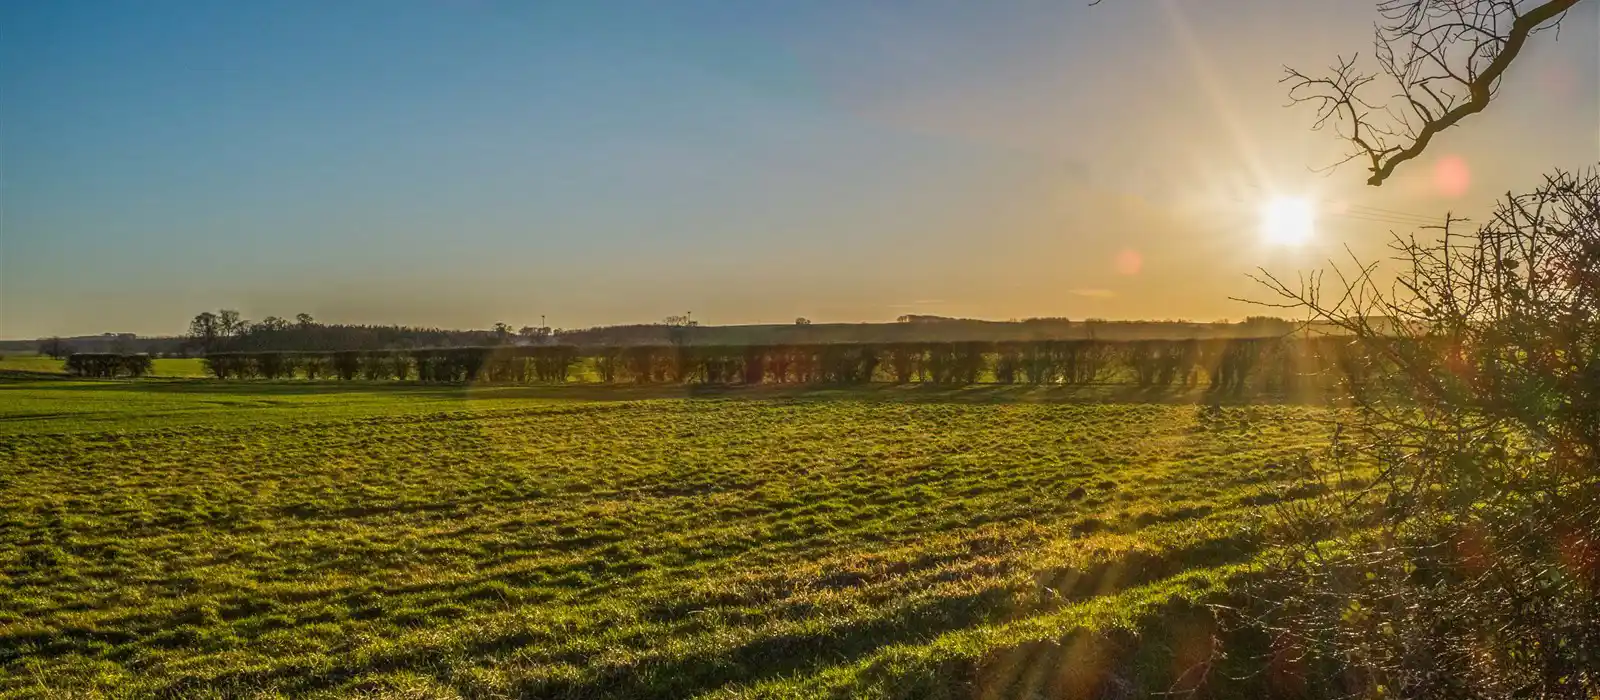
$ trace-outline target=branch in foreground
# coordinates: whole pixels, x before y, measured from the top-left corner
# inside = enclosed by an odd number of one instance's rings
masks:
[[[1523,50],[1531,34],[1557,25],[1566,12],[1582,0],[1546,0],[1524,10],[1519,0],[1387,0],[1379,4],[1379,12],[1390,22],[1377,28],[1375,42],[1381,73],[1396,90],[1386,101],[1369,100],[1363,93],[1381,75],[1356,71],[1354,60],[1341,60],[1326,77],[1313,77],[1292,69],[1285,69],[1291,102],[1315,104],[1317,112],[1316,130],[1333,123],[1336,134],[1353,147],[1337,165],[1359,157],[1369,162],[1368,185],[1379,186],[1402,164],[1423,155],[1435,136],[1486,108],[1494,98],[1504,75]]]

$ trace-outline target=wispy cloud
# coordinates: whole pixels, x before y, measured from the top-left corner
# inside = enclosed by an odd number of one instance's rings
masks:
[[[888,308],[894,309],[915,308],[946,303],[941,299],[922,299],[904,303],[889,304]]]
[[[1078,289],[1069,290],[1071,294],[1078,296],[1093,298],[1110,298],[1117,295],[1112,290],[1096,288]]]

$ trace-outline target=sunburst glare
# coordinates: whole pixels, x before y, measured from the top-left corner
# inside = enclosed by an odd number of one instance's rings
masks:
[[[1276,196],[1264,202],[1260,210],[1260,231],[1264,240],[1277,245],[1294,246],[1302,245],[1311,239],[1314,234],[1315,224],[1315,209],[1311,201],[1302,197]]]

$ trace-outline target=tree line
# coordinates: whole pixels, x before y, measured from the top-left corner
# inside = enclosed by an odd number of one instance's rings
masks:
[[[1135,340],[1227,337],[1250,338],[1293,333],[1298,325],[1287,320],[1267,317],[1250,317],[1241,322],[1191,323],[1183,321],[1108,321],[1100,319],[1033,318],[1016,321],[990,321],[929,316],[905,316],[895,323],[816,324],[802,317],[789,324],[734,326],[704,326],[688,312],[653,323],[573,329],[553,328],[543,322],[518,328],[501,322],[488,329],[456,330],[421,327],[322,323],[303,313],[291,318],[269,316],[257,322],[244,319],[238,311],[224,309],[194,315],[181,342],[184,353],[198,355],[223,352],[372,350],[510,345],[626,346],[686,343],[704,345],[766,345],[864,343],[881,345],[912,342],[1015,341],[1085,339]]]
[[[131,377],[135,378],[149,375],[154,363],[148,354],[106,353],[73,353],[66,357],[64,367],[67,373],[75,376],[97,378]]]
[[[288,379],[387,380],[453,383],[559,383],[583,379],[607,383],[784,384],[860,384],[879,382],[954,385],[981,383],[1048,385],[1127,384],[1152,387],[1205,385],[1216,389],[1237,390],[1252,386],[1267,390],[1284,390],[1327,381],[1326,377],[1360,378],[1365,357],[1351,352],[1347,340],[1339,337],[1274,337],[1260,338],[1114,341],[1100,340],[1058,340],[1003,342],[850,343],[765,345],[692,345],[687,343],[622,346],[528,345],[382,350],[219,352],[203,356],[208,373],[219,379]]]
[[[227,352],[294,351],[336,351],[502,345],[515,343],[538,344],[549,342],[557,331],[543,325],[514,328],[510,324],[498,323],[488,330],[453,330],[392,325],[326,324],[318,322],[309,314],[297,314],[292,320],[271,315],[258,322],[246,320],[235,310],[222,309],[216,312],[207,311],[196,315],[190,322],[184,344],[186,351],[203,355]]]

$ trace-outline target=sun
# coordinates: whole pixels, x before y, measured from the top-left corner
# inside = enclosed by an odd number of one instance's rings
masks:
[[[1301,197],[1277,196],[1263,202],[1260,211],[1260,229],[1263,239],[1274,244],[1288,246],[1302,245],[1311,239],[1314,233],[1315,211],[1311,201]]]

